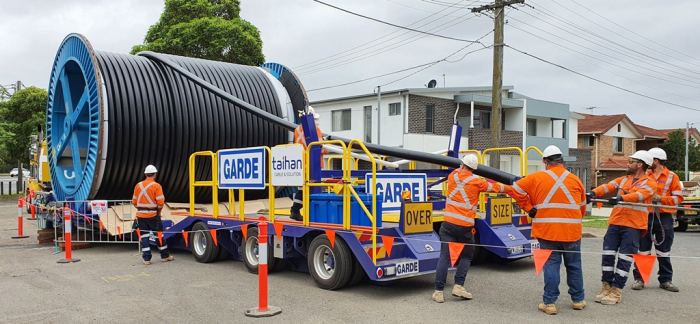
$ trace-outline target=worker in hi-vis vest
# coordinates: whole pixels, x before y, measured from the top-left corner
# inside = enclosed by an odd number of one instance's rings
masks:
[[[155,182],[157,171],[156,167],[152,165],[148,165],[144,171],[146,179],[136,185],[133,194],[132,203],[137,209],[136,215],[137,219],[137,227],[141,233],[140,239],[142,252],[143,262],[146,265],[151,265],[151,258],[150,237],[155,233],[163,231],[163,226],[160,213],[164,206],[165,202],[163,191],[161,185]],[[174,257],[169,255],[167,243],[161,244],[160,240],[156,240],[161,257],[162,262],[173,261]]]
[[[543,301],[539,304],[538,309],[547,314],[553,315],[557,313],[555,304],[559,296],[560,272],[560,266],[563,259],[567,275],[567,282],[573,305],[573,309],[580,310],[586,307],[584,288],[581,256],[582,220],[586,212],[586,191],[580,179],[565,169],[562,151],[556,146],[550,145],[543,151],[543,160],[546,170],[533,173],[518,181],[513,186],[513,197],[521,208],[532,218],[532,236],[537,239],[542,249],[553,250],[544,267],[544,285]]]
[[[291,213],[290,218],[298,221],[302,221],[302,216],[300,211],[303,206],[303,191],[300,186],[295,193],[293,197],[293,204],[291,208]],[[301,125],[295,129],[294,134],[294,142],[303,146],[304,150],[306,151],[308,147],[306,141],[305,134]],[[321,131],[319,127],[320,121],[320,115],[314,112],[313,108],[309,106],[308,109],[308,114],[313,114],[317,133],[318,140],[324,140]],[[327,149],[322,149],[321,156],[320,167],[323,168],[324,166],[323,155],[328,153]]]
[[[451,262],[449,246],[448,242],[465,243],[460,256],[455,275],[455,282],[452,292],[453,296],[463,299],[472,299],[472,294],[466,291],[464,284],[474,251],[474,229],[476,212],[478,208],[479,196],[481,192],[502,193],[510,193],[512,190],[510,186],[487,182],[472,173],[478,168],[478,160],[476,155],[469,153],[462,158],[460,168],[456,169],[447,176],[448,188],[444,218],[439,231],[441,249],[435,277],[435,291],[431,298],[438,303],[444,303],[443,291],[446,284],[447,274]]]

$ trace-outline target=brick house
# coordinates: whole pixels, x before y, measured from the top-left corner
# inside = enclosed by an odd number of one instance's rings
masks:
[[[448,88],[410,88],[381,92],[381,109],[377,109],[377,93],[314,101],[310,104],[321,117],[321,129],[325,132],[349,138],[359,138],[366,142],[426,152],[436,152],[447,149],[452,125],[456,122],[463,127],[460,150],[473,149],[482,151],[491,147],[491,87],[452,87]],[[567,163],[582,163],[587,169],[590,165],[589,151],[580,151],[576,149],[577,120],[584,117],[570,112],[568,104],[552,102],[531,98],[515,92],[513,86],[504,86],[502,93],[502,108],[500,147],[516,147],[524,151],[527,147],[534,146],[542,150],[550,144],[558,146],[563,152]],[[500,169],[515,174],[521,174],[519,153],[515,150],[502,153],[500,157]],[[531,150],[528,155],[528,173],[544,169],[537,151]]]

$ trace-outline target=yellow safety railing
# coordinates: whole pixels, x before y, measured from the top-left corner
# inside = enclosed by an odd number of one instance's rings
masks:
[[[526,167],[527,166],[528,154],[530,150],[534,150],[540,154],[540,156],[543,156],[543,152],[538,148],[534,146],[529,146],[525,151],[522,157],[523,163]],[[528,170],[526,169],[521,172],[521,175],[525,176],[528,174]]]
[[[217,218],[219,213],[218,196],[218,154],[211,151],[203,151],[201,152],[196,152],[190,155],[189,162],[189,168],[190,212],[190,216],[194,216],[195,210],[195,187],[212,187],[213,211],[213,217]],[[212,160],[212,180],[208,181],[196,181],[195,176],[195,160],[197,156],[201,156],[210,157]]]
[[[272,183],[272,168],[271,166],[272,162],[271,149],[265,145],[265,149],[267,158],[268,180],[265,184],[268,190],[268,204],[269,222],[274,222],[275,216],[275,189]],[[244,198],[245,190],[243,189],[238,189],[239,193],[238,208],[238,212],[239,220],[243,221],[245,218],[245,196]],[[230,215],[235,215],[236,208],[235,206],[236,202],[233,193],[233,189],[229,189],[229,209],[234,210]],[[279,145],[283,147],[288,145]],[[291,145],[299,145],[297,144],[288,144]]]
[[[336,185],[335,183],[327,183],[319,182],[311,183],[309,174],[310,156],[309,154],[304,154],[304,177],[303,175],[304,182],[302,199],[303,211],[303,226],[309,226],[310,193],[307,187],[321,187],[330,188]],[[342,159],[343,163],[342,169],[343,173],[343,189],[344,203],[347,195],[347,183],[351,173],[350,164],[351,162],[350,153],[345,144],[345,143],[339,140],[333,140],[329,141],[317,141],[309,144],[307,150],[314,146],[326,144],[332,144],[341,146],[343,149]],[[349,229],[349,224],[346,225],[344,220],[343,227],[345,229]]]
[[[521,148],[517,147],[506,147],[502,148],[490,148],[483,151],[481,157],[481,164],[483,164],[485,159],[486,154],[491,152],[506,151],[512,151],[510,150],[518,151],[520,156],[519,160],[520,162],[520,172],[522,176],[524,167],[523,160],[523,152]],[[486,209],[484,196],[486,194],[482,193],[480,195],[479,207],[482,212]]]
[[[369,156],[372,164],[372,193],[372,211],[370,215],[370,213],[354,189],[351,185],[346,188],[350,190],[360,206],[371,221],[372,223],[372,256],[373,264],[376,265],[376,231],[377,233],[376,222],[377,217],[376,210],[377,205],[376,198],[377,164],[374,157],[362,142],[354,138],[347,146],[351,149],[355,143],[359,145],[366,155]],[[346,196],[344,203],[344,224],[346,221],[349,225],[350,219],[350,197]]]

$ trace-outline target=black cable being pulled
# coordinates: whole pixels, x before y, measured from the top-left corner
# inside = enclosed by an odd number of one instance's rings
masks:
[[[293,132],[298,125],[283,119],[258,108],[222,90],[206,80],[204,80],[181,66],[170,60],[170,56],[166,56],[162,54],[146,51],[136,55],[144,57],[157,62],[167,67],[222,99],[239,107],[251,114]],[[390,147],[368,143],[364,143],[369,152],[395,157],[454,168],[460,167],[461,161],[456,158],[428,153]],[[510,184],[520,177],[492,168],[480,165],[475,174],[500,182]],[[345,138],[323,134],[331,139],[337,139],[349,144],[351,140]],[[352,148],[359,149],[359,145],[356,145]]]

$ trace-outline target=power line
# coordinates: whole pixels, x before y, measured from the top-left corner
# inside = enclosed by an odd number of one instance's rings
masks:
[[[458,61],[451,62],[444,59],[442,60],[438,61],[420,70],[414,72],[410,74],[395,80],[381,85],[382,87],[399,81],[409,77],[418,73],[435,65],[443,61],[448,61],[446,62],[453,63]],[[460,60],[472,53],[490,48],[493,46],[489,46],[489,47],[480,48],[469,52],[464,55]]]
[[[324,61],[328,61],[332,58],[336,57],[343,54],[365,46],[366,45],[371,44],[399,32],[401,30],[396,30],[388,34],[347,50],[331,55],[322,59],[317,60],[298,66],[292,68],[296,71],[304,69],[308,66]],[[433,16],[437,15],[442,12],[449,9],[449,7],[440,10],[431,14],[408,25],[408,26],[412,26],[416,24]],[[431,21],[417,27],[422,27],[446,16],[445,14],[437,19]],[[362,50],[354,52],[342,56],[340,57],[345,57],[349,55],[364,51]],[[398,36],[402,36],[411,32],[407,31]],[[376,46],[377,45],[373,45],[368,48]],[[467,0],[463,0],[459,2],[462,2]],[[453,11],[452,13],[457,11]]]
[[[694,111],[700,111],[700,109],[693,108],[686,106],[674,103],[661,99],[656,98],[615,85],[592,77],[573,70],[528,53],[517,49],[509,45],[505,44],[503,45],[517,52],[543,62],[567,71],[578,75],[594,81],[600,83],[610,86],[623,91],[627,92],[649,99],[659,102],[678,107]]]
[[[422,31],[402,26],[391,23],[374,18],[359,14],[339,7],[328,4],[319,0],[313,0],[313,1],[347,13],[360,17],[384,24],[394,27],[398,28],[412,31],[418,33],[424,34],[441,38],[453,40],[462,42],[479,43],[475,41],[469,40],[451,37],[443,35],[435,34]]]

